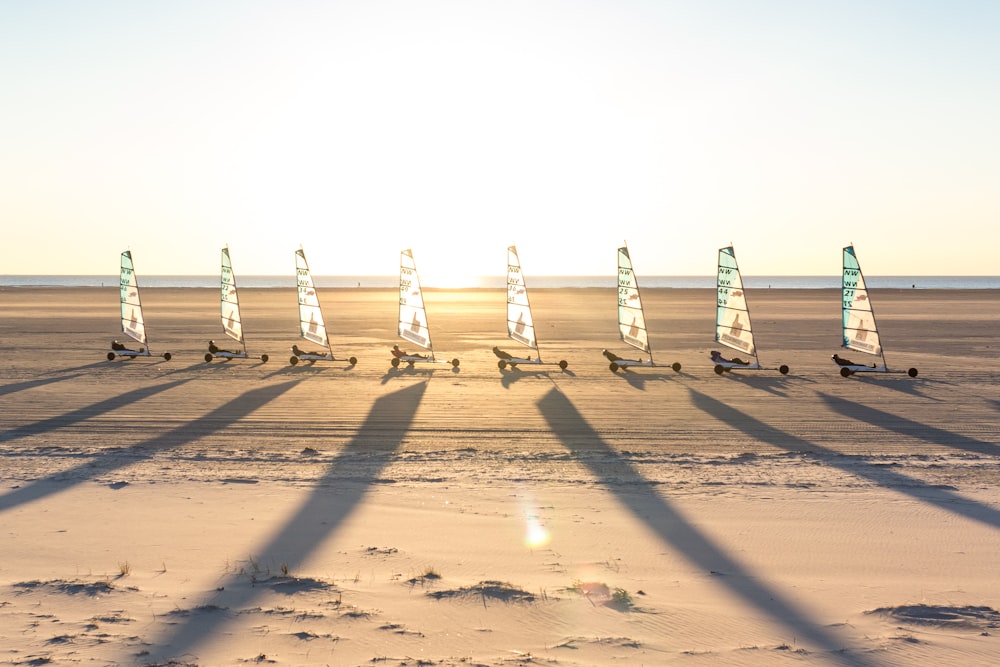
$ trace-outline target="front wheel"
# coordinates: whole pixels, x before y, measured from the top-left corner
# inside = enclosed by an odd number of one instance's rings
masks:
[[[560,369],[564,370],[568,368],[568,362],[564,360],[560,360],[558,364],[560,368]]]
[[[269,359],[269,355],[265,354],[262,354],[260,358],[262,362],[262,363],[266,363]]]
[[[917,377],[919,371],[915,368],[910,368],[908,371],[908,375],[912,378]]]
[[[779,370],[780,374],[784,375],[788,374],[790,370],[788,366],[786,365],[781,365],[778,370]]]
[[[680,363],[678,362],[674,362],[671,366],[672,369],[676,372],[680,372],[680,371],[682,367]]]

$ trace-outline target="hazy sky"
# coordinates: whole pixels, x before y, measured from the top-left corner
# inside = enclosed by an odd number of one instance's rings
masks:
[[[401,248],[412,248],[424,281],[504,272],[507,245],[517,244],[525,274],[614,274],[616,249],[626,239],[639,275],[708,275],[714,273],[717,248],[733,242],[744,274],[838,274],[841,247],[853,241],[866,274],[999,274],[1000,268],[982,249],[1000,242],[1000,2],[899,0],[497,1],[92,1],[0,0],[0,274],[115,274],[120,251],[131,246],[139,275],[218,273],[219,249],[228,242],[237,274],[293,274],[295,249],[303,243],[315,274],[395,274]]]

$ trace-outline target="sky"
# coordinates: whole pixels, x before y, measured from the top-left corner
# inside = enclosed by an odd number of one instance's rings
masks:
[[[1000,3],[990,0],[727,0],[501,1],[451,0],[262,1],[0,0],[0,274],[116,274],[121,251],[130,247],[139,275],[217,274],[220,248],[228,243],[237,275],[294,275],[294,249],[303,246],[315,275],[393,275],[402,249],[411,248],[424,283],[461,284],[474,276],[504,274],[507,246],[516,243],[525,275],[599,275],[616,273],[616,248],[626,242],[639,275],[713,275],[718,248],[732,243],[746,275],[837,275],[843,246],[853,242],[867,275],[998,275],[1000,268],[981,251],[1000,242]]]

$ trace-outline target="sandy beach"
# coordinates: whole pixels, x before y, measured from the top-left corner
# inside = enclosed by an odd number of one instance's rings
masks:
[[[983,666],[1000,664],[1000,437],[997,433],[1000,295],[994,291],[871,290],[890,369],[920,371],[840,377],[829,356],[840,351],[840,296],[838,290],[758,290],[748,294],[762,365],[790,365],[787,377],[772,370],[716,375],[708,358],[714,334],[714,290],[644,290],[643,297],[657,367],[612,373],[600,350],[636,357],[617,338],[615,292],[598,289],[534,290],[531,297],[544,365],[499,370],[492,346],[518,349],[506,336],[502,290],[424,290],[435,353],[462,363],[390,367],[398,293],[391,289],[320,290],[335,354],[360,361],[289,365],[289,346],[300,342],[294,290],[240,290],[248,351],[271,360],[203,361],[208,338],[223,346],[216,289],[142,289],[150,349],[174,358],[106,361],[109,342],[120,335],[117,286],[108,288],[0,288],[0,532],[0,665],[742,665]]]

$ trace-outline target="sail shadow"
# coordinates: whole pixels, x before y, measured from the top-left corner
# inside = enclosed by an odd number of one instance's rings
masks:
[[[779,591],[768,586],[696,527],[690,524],[672,504],[655,491],[637,470],[604,441],[563,394],[554,388],[538,401],[539,409],[553,432],[573,454],[600,452],[600,457],[580,456],[578,461],[587,467],[602,484],[616,493],[617,500],[660,537],[663,543],[671,546],[698,568],[727,575],[716,580],[752,606],[769,615],[797,637],[807,639],[827,652],[830,659],[846,665],[875,665],[860,654],[844,652],[843,640],[831,634],[821,624],[810,622],[807,611],[797,606]]]
[[[922,439],[933,444],[951,447],[973,453],[991,456],[1000,456],[1000,445],[972,438],[880,410],[849,400],[817,392],[818,394],[831,409],[846,417],[867,423],[899,434]]]
[[[872,465],[859,456],[850,456],[783,431],[758,420],[749,414],[696,391],[689,389],[695,407],[737,430],[777,448],[790,452],[807,452],[820,455],[824,464],[836,467],[849,474],[862,477],[880,486],[912,497],[921,502],[930,503],[948,512],[994,527],[1000,527],[1000,511],[968,499],[951,490],[939,487],[881,466]]]
[[[336,457],[324,475],[315,482],[313,492],[299,509],[265,545],[249,548],[247,552],[264,561],[283,562],[291,570],[299,569],[322,543],[335,533],[343,522],[361,503],[386,466],[392,462],[398,449],[410,427],[427,385],[421,382],[377,399],[355,436]],[[227,619],[225,614],[192,616],[188,621],[169,628],[169,633],[151,641],[157,648],[149,647],[149,660],[171,660],[191,653],[199,643],[215,637]],[[221,604],[230,609],[242,609],[252,605],[254,599],[268,595],[268,587],[232,586],[224,590],[224,599],[216,592],[204,604]],[[336,483],[339,490],[334,496],[323,489]],[[349,475],[354,481],[346,484],[341,480]]]
[[[60,415],[8,430],[0,434],[0,444],[26,437],[43,434],[61,428],[73,425],[86,420],[115,410],[124,407],[186,383],[189,380],[177,380],[166,383],[128,391],[124,393]]]
[[[0,512],[24,504],[67,490],[94,478],[145,459],[164,449],[174,448],[223,429],[278,397],[297,383],[290,382],[251,390],[200,417],[129,448],[129,456],[123,456],[117,451],[112,455],[89,457],[82,463],[74,468],[57,472],[0,496]],[[131,392],[97,404],[105,412],[121,404],[134,404],[136,394],[146,392],[143,398],[184,383],[183,379],[168,384]],[[83,414],[76,421],[91,416],[92,407],[77,412]],[[59,422],[61,418],[55,418],[50,422]]]
[[[66,380],[74,379],[83,375],[83,373],[73,373],[73,374],[54,377],[42,378],[24,381],[0,386],[0,396],[7,395],[34,388]]]

